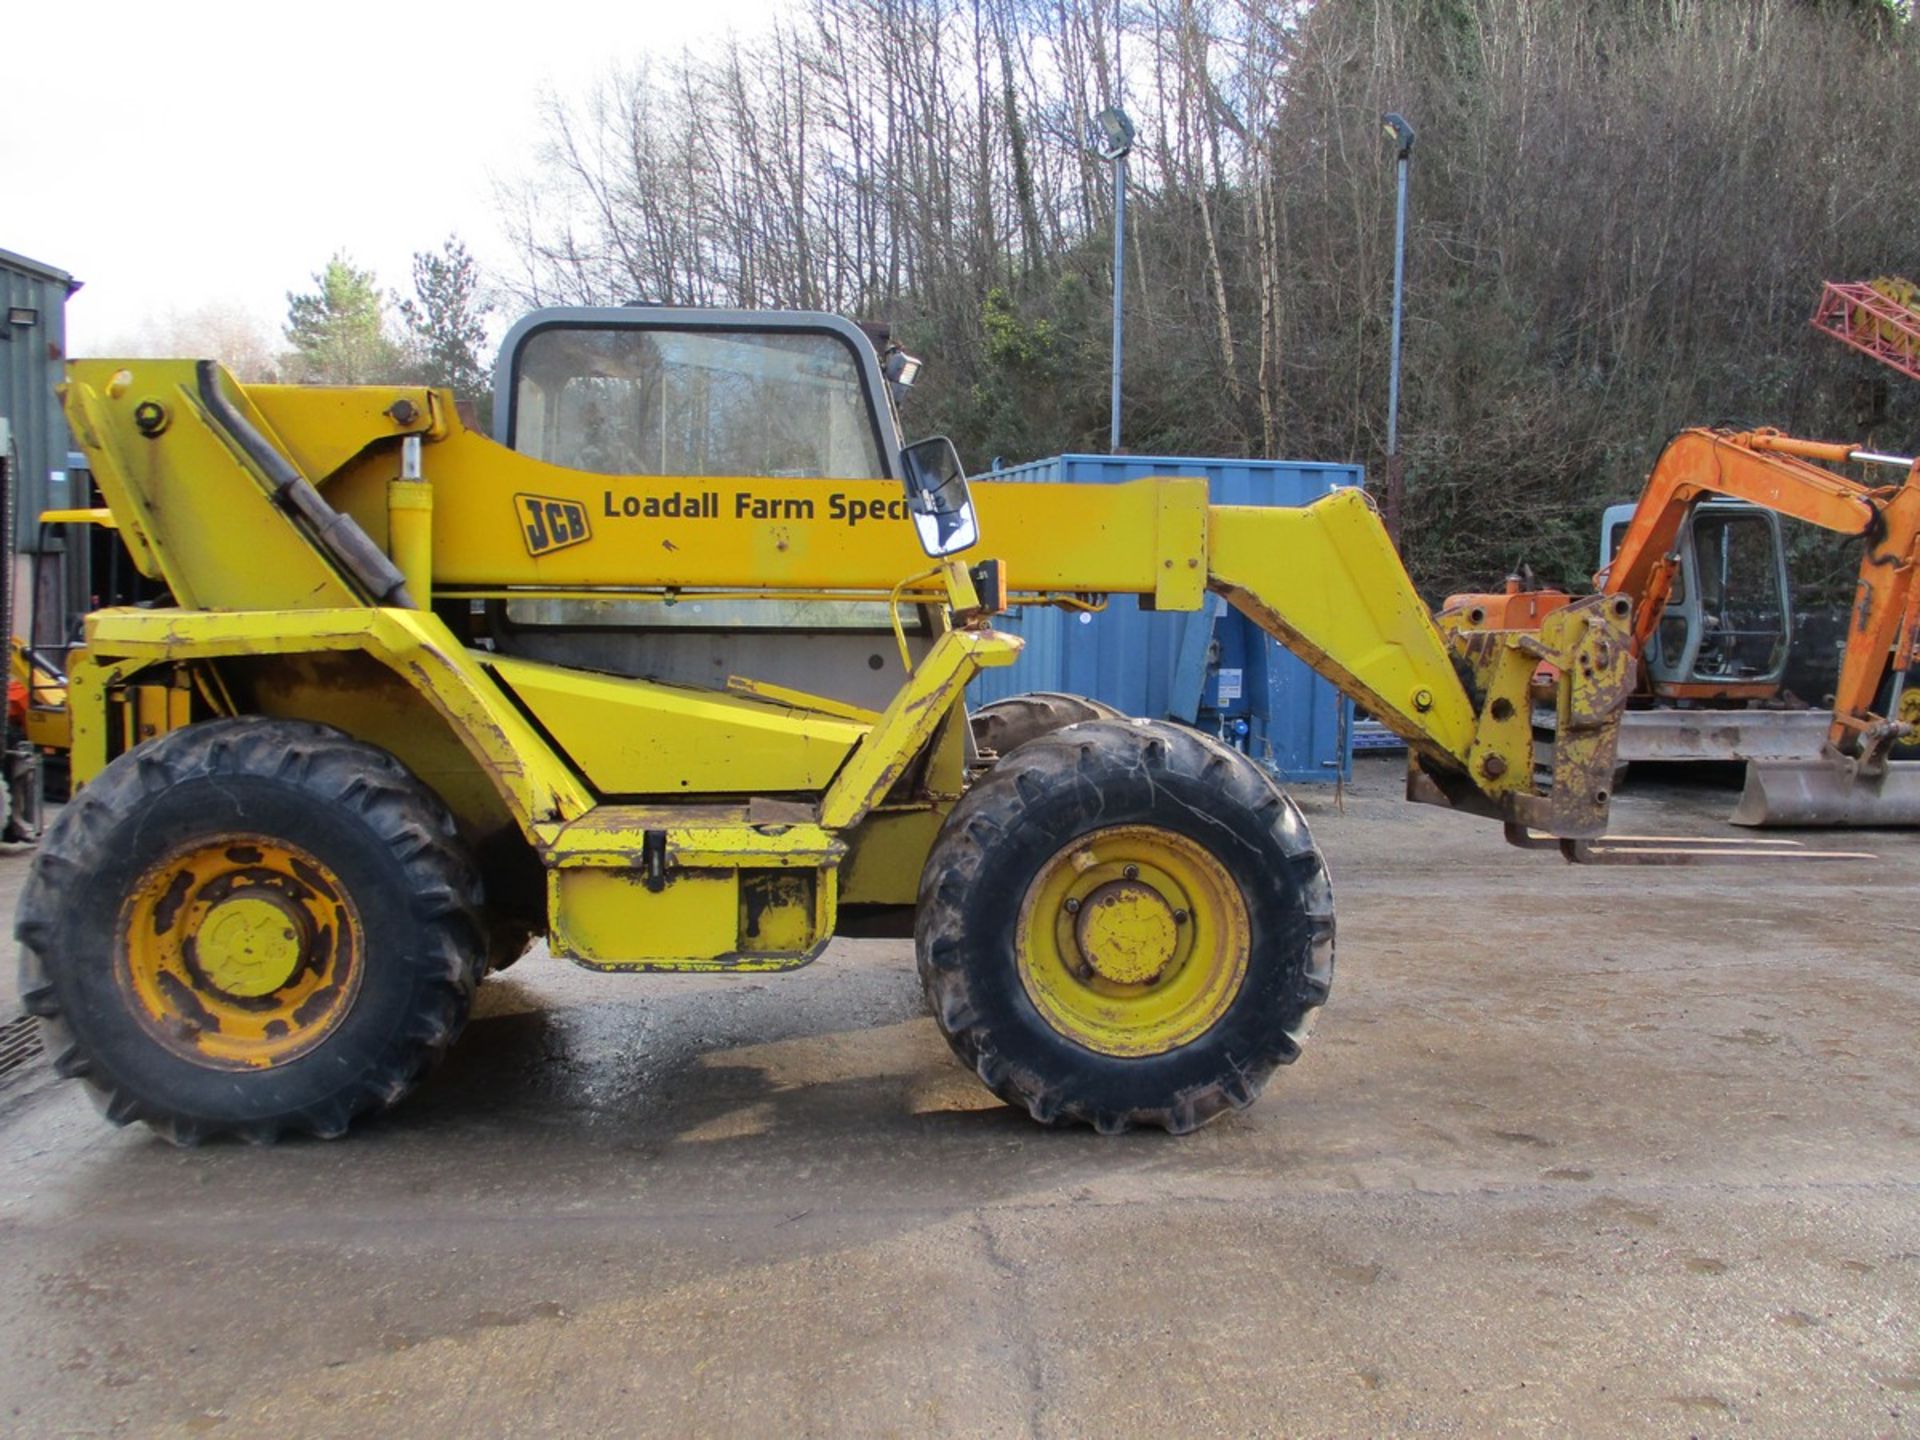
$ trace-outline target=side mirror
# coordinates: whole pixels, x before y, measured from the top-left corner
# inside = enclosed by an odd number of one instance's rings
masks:
[[[907,502],[922,548],[930,557],[941,558],[969,548],[980,538],[966,474],[954,444],[946,436],[937,436],[904,448],[901,453],[903,478]]]

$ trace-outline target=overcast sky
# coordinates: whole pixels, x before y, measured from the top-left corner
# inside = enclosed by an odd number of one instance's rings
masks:
[[[0,246],[65,269],[86,283],[69,304],[69,350],[80,355],[136,333],[149,316],[234,301],[256,314],[277,339],[286,297],[341,247],[393,289],[406,286],[411,255],[457,232],[487,264],[505,263],[491,180],[524,173],[532,158],[541,88],[570,93],[592,84],[612,63],[758,27],[767,1],[542,0],[514,5],[196,0],[169,8],[99,0],[83,5],[17,0],[0,24]]]

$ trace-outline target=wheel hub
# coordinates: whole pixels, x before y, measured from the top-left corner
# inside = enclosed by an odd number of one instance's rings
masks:
[[[306,1053],[332,1032],[351,1008],[362,975],[363,932],[355,909],[332,871],[304,849],[256,836],[227,836],[194,844],[149,868],[121,910],[117,973],[145,1029],[175,1054],[215,1068],[242,1069],[278,1065]]]
[[[209,909],[194,940],[195,957],[211,986],[248,1001],[272,994],[293,978],[305,956],[306,924],[275,893],[251,890],[231,896]]]
[[[1016,963],[1029,998],[1053,1029],[1092,1051],[1115,1056],[1148,1056],[1173,1050],[1205,1033],[1229,1010],[1247,974],[1252,937],[1244,896],[1224,866],[1205,846],[1177,832],[1150,825],[1123,825],[1093,831],[1068,844],[1042,865],[1024,894],[1016,928]]]
[[[1155,889],[1134,879],[1103,884],[1079,905],[1074,932],[1080,954],[1096,974],[1118,984],[1150,984],[1159,977],[1174,956],[1179,935],[1172,905]]]

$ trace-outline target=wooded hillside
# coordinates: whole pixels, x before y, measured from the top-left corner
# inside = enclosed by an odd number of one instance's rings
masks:
[[[1129,221],[1126,446],[1135,451],[1379,462],[1385,427],[1394,155],[1378,117],[1399,109],[1416,124],[1404,412],[1410,563],[1428,591],[1489,584],[1524,559],[1546,579],[1577,579],[1592,569],[1599,508],[1634,493],[1665,437],[1688,423],[1762,424],[1909,451],[1920,442],[1920,389],[1807,328],[1820,280],[1920,272],[1920,44],[1899,7],[1775,0],[1353,0],[1277,5],[1231,0],[804,0],[764,39],[615,75],[594,95],[551,102],[547,163],[508,198],[525,302],[651,301],[816,307],[893,322],[898,339],[930,361],[908,428],[952,432],[973,468],[1105,445],[1111,226],[1109,170],[1085,145],[1086,116],[1120,102],[1138,123]]]

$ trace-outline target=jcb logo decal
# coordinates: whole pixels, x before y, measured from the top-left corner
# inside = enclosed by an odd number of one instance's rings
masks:
[[[592,537],[585,507],[580,502],[554,497],[517,493],[514,497],[517,515],[529,555],[537,556],[586,541]]]

